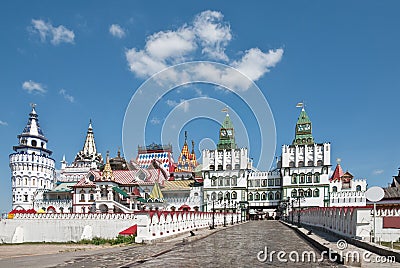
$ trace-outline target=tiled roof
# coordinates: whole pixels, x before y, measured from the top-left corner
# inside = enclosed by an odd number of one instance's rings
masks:
[[[176,191],[183,190],[185,191],[190,190],[190,184],[195,182],[192,180],[181,180],[177,181],[165,181],[164,186],[162,189],[164,191]]]
[[[400,188],[398,187],[387,187],[389,188],[384,188],[384,190],[385,194],[383,199],[400,199]]]
[[[50,191],[48,192],[71,192],[72,190],[72,188],[70,188],[76,184],[76,182],[62,182]]]
[[[330,179],[330,181],[340,181],[342,176],[343,176],[344,173],[342,169],[340,164],[337,164],[337,165]]]

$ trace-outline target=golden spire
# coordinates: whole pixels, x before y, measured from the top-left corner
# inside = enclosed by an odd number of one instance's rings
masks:
[[[110,181],[114,180],[114,178],[111,166],[109,160],[109,151],[107,151],[106,164],[104,167],[102,175],[102,179],[105,180]]]

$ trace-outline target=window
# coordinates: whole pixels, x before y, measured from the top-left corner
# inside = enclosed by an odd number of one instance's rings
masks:
[[[240,164],[235,164],[235,169],[240,169]]]
[[[209,169],[211,170],[215,170],[215,165],[210,165]]]
[[[273,192],[269,192],[268,197],[269,200],[274,200],[274,196]]]
[[[281,186],[281,179],[280,178],[276,178],[275,181],[275,186]]]
[[[319,189],[315,189],[313,193],[314,198],[315,197],[319,197]]]
[[[35,179],[32,180],[32,185],[35,186]]]
[[[260,187],[260,179],[256,179],[255,181],[254,179],[254,186],[256,187]]]
[[[212,200],[216,200],[216,193],[214,192],[212,192],[211,197]]]
[[[24,181],[25,181],[25,184],[23,185],[28,185],[28,182],[26,177]]]
[[[268,186],[274,186],[274,179],[268,179]]]
[[[357,185],[356,187],[356,191],[361,191],[361,185]]]
[[[305,191],[305,197],[312,197],[312,191],[313,190],[309,189]]]
[[[297,174],[293,174],[292,177],[292,184],[297,184]]]
[[[307,166],[314,166],[314,162],[311,160],[310,161],[309,160],[307,164],[309,165]]]
[[[226,200],[230,200],[230,193],[228,192],[225,193],[225,198]]]
[[[32,140],[31,143],[32,146],[35,147],[37,146],[37,141],[36,140]]]
[[[304,161],[299,161],[298,163],[298,167],[304,167]]]
[[[337,192],[337,186],[333,186],[332,188],[332,192]]]
[[[322,160],[318,160],[317,162],[317,166],[322,166],[323,163]]]
[[[230,177],[228,176],[226,176],[225,181],[225,186],[230,186]]]
[[[232,199],[237,199],[237,195],[236,191],[233,191],[232,194]]]
[[[265,180],[262,180],[262,185],[263,187],[267,186],[267,180],[263,179]]]
[[[295,167],[295,165],[294,161],[290,161],[292,162],[289,162],[289,167]]]
[[[232,177],[231,185],[233,186],[237,186],[237,178],[235,175],[233,176]]]
[[[226,166],[226,170],[232,170],[232,165],[231,164],[227,164]]]
[[[304,190],[300,189],[298,191],[298,196],[303,197],[304,197]]]
[[[223,186],[223,178],[221,175],[218,179],[218,186]]]
[[[319,183],[320,181],[320,175],[318,172],[314,174],[314,183]]]
[[[220,192],[218,194],[218,200],[222,200],[223,198],[223,194],[224,193]]]
[[[217,179],[214,175],[211,179],[211,186],[217,186]]]
[[[94,195],[92,192],[90,195],[90,198],[89,202],[94,202]]]
[[[312,173],[310,172],[308,173],[307,174],[307,183],[312,183]]]
[[[291,197],[297,197],[297,190],[295,189],[294,188],[291,192]]]
[[[82,194],[80,196],[80,202],[85,202],[85,196],[86,195]]]
[[[26,193],[24,196],[24,202],[28,202],[28,195]]]
[[[284,171],[284,176],[289,175],[289,168],[285,168]]]
[[[276,192],[275,194],[275,198],[276,200],[280,200],[281,198],[281,193],[280,192]]]
[[[264,193],[262,193],[261,198],[261,200],[266,200],[267,199],[267,195]]]
[[[260,199],[260,194],[257,192],[254,196],[254,200],[257,201],[261,200]]]
[[[305,183],[305,176],[302,172],[300,175],[300,183]]]
[[[223,166],[222,165],[218,165],[218,169],[219,171],[223,170]]]
[[[249,201],[253,201],[253,194],[251,193],[248,194],[248,199]]]

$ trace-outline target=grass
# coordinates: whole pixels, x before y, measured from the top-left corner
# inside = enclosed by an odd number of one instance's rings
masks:
[[[400,242],[394,242],[393,244],[393,248],[399,250],[400,250]],[[391,248],[391,242],[381,242],[381,245],[387,247]]]

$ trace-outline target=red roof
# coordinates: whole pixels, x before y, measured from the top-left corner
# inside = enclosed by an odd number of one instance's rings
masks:
[[[342,169],[340,164],[337,164],[337,165],[330,179],[330,181],[340,181],[342,176],[343,176],[344,173]]]
[[[181,206],[178,210],[188,209],[189,211],[191,209],[190,206],[189,206],[185,204]]]
[[[137,226],[136,224],[120,232],[119,235],[136,235],[137,233]]]

